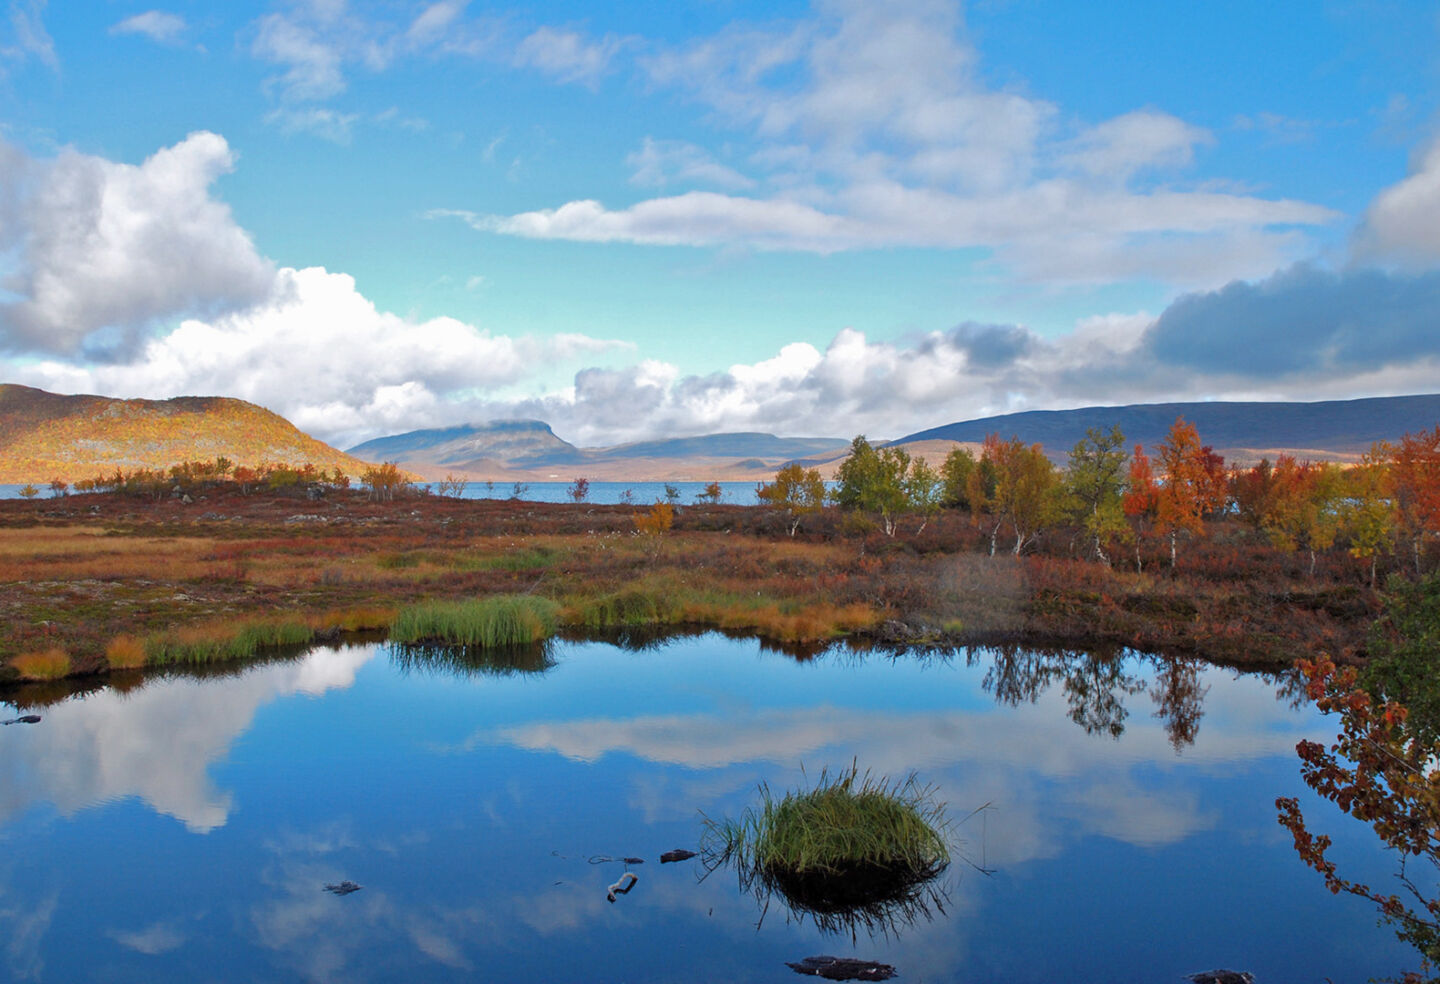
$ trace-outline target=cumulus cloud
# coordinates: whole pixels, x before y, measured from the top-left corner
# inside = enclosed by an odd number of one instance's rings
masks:
[[[110,34],[128,34],[144,36],[157,43],[168,45],[181,44],[188,29],[188,24],[182,16],[173,13],[157,10],[150,10],[125,18],[110,28]]]
[[[105,330],[115,333],[103,345],[126,352],[144,328],[158,321],[188,314],[215,313],[254,303],[274,291],[274,270],[233,218],[227,205],[210,196],[211,184],[234,167],[236,156],[222,137],[202,130],[156,153],[139,165],[122,164],[68,149],[49,160],[35,160],[13,146],[0,148],[7,165],[0,173],[0,264],[0,285],[14,297],[0,303],[0,348],[74,354]]]
[[[1368,208],[1356,237],[1356,253],[1362,258],[1393,261],[1408,267],[1433,267],[1440,262],[1440,138],[1435,138],[1419,152],[1409,174],[1405,179],[1381,192]]]
[[[121,395],[223,394],[249,400],[282,414],[306,431],[343,444],[377,434],[453,422],[453,415],[467,413],[477,392],[492,391],[619,345],[569,333],[545,339],[498,335],[448,317],[416,322],[378,309],[357,290],[353,278],[317,268],[298,270],[284,268],[276,274],[276,288],[260,303],[210,320],[189,319],[165,337],[151,339],[128,361],[94,367],[48,360],[18,368],[14,377],[44,388]]]

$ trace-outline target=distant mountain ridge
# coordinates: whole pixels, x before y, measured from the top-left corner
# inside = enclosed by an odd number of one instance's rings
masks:
[[[179,397],[167,400],[119,399],[90,395],[64,395],[15,384],[0,384],[0,483],[42,483],[58,478],[69,483],[120,470],[161,469],[189,460],[212,460],[221,455],[240,465],[282,464],[298,466],[307,463],[328,471],[336,469],[357,477],[369,464],[306,435],[278,415],[246,401],[222,397]]]
[[[406,469],[437,479],[450,472],[474,477],[569,478],[582,474],[591,478],[626,480],[696,479],[767,480],[774,470],[788,461],[810,456],[832,457],[844,451],[849,442],[841,438],[786,438],[759,432],[736,432],[638,442],[605,448],[579,448],[555,435],[547,423],[531,420],[502,420],[447,428],[428,429],[374,439],[347,449],[349,453],[376,460],[394,460]]]
[[[1178,416],[1195,425],[1202,441],[1234,463],[1245,464],[1282,452],[1316,460],[1356,461],[1375,441],[1399,439],[1403,435],[1440,424],[1440,394],[1313,402],[1184,402],[1084,408],[1058,411],[1027,411],[948,424],[910,434],[890,443],[899,444],[938,440],[978,443],[991,433],[1041,444],[1048,456],[1060,462],[1091,427],[1107,430],[1118,423],[1125,436],[1127,449],[1139,444],[1149,448],[1161,442]]]

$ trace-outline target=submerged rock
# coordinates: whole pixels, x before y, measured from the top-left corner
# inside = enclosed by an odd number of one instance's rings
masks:
[[[842,958],[825,955],[807,957],[798,963],[787,962],[787,966],[798,974],[838,981],[873,981],[886,980],[897,976],[894,966],[851,958]]]
[[[346,880],[336,884],[325,884],[323,891],[339,896],[344,896],[360,890],[362,886],[350,880]]]
[[[42,719],[40,715],[25,715],[9,720],[4,721],[0,723],[7,726],[14,724],[33,724],[40,723]]]
[[[672,863],[687,860],[696,856],[696,852],[683,849],[677,849],[663,853],[660,859],[661,863]]]
[[[1187,979],[1196,984],[1255,984],[1255,978],[1249,972],[1237,972],[1226,969],[1219,969],[1188,975]]]

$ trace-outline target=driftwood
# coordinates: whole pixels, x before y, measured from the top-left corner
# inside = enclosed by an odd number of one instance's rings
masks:
[[[788,966],[798,974],[838,981],[874,981],[887,980],[896,976],[895,968],[890,965],[850,958],[842,958],[824,955],[806,958],[798,963],[786,962]]]

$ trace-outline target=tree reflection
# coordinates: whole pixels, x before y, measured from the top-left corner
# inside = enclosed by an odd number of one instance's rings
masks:
[[[1195,659],[1158,659],[1159,669],[1150,695],[1157,705],[1155,716],[1162,721],[1171,744],[1177,752],[1194,743],[1198,733],[1200,720],[1203,715],[1203,699],[1209,687],[1201,687],[1199,681],[1200,662]]]
[[[1172,745],[1178,750],[1195,742],[1203,712],[1203,699],[1209,687],[1200,686],[1200,660],[1154,656],[1135,658],[1115,652],[1093,652],[1006,646],[971,650],[966,659],[972,664],[987,656],[991,661],[981,685],[998,703],[1010,707],[1034,703],[1058,683],[1069,707],[1069,718],[1091,735],[1122,736],[1129,713],[1125,699],[1148,690],[1140,670],[1147,661],[1155,667],[1155,679],[1148,691]]]

